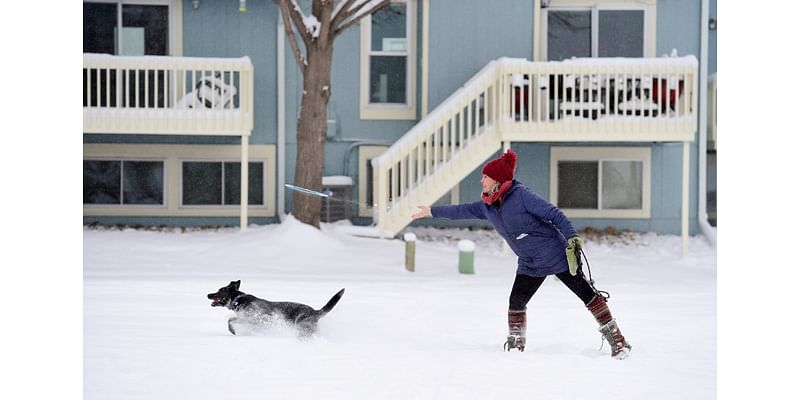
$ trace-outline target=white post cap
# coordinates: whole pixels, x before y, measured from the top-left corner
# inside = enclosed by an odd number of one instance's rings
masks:
[[[466,252],[473,252],[475,249],[475,244],[473,241],[465,239],[458,242],[458,247],[459,251]]]

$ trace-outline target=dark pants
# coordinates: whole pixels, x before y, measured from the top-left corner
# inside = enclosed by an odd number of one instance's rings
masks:
[[[509,299],[509,310],[525,310],[527,304],[545,280],[545,277],[534,277],[517,274],[514,282]],[[583,301],[584,305],[588,304],[594,297],[596,293],[587,280],[580,274],[573,276],[567,271],[556,275],[559,279],[564,284]]]

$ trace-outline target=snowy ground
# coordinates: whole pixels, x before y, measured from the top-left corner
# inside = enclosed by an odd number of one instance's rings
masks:
[[[528,306],[528,347],[524,353],[502,351],[506,330],[507,296],[514,276],[515,258],[505,252],[497,235],[484,231],[418,229],[416,272],[404,270],[404,241],[355,237],[343,233],[344,225],[327,225],[319,232],[290,218],[284,224],[253,228],[181,233],[84,229],[83,238],[83,389],[85,399],[386,399],[492,399],[515,398],[558,399],[713,399],[716,395],[716,250],[701,237],[691,239],[689,256],[681,259],[679,236],[638,235],[626,242],[589,240],[586,249],[598,288],[611,292],[610,307],[633,348],[630,358],[622,361],[611,359],[608,344],[603,346],[593,318],[577,299],[553,277],[547,280]],[[335,309],[321,321],[318,334],[303,341],[285,326],[248,336],[231,336],[225,326],[231,310],[211,307],[206,295],[233,280],[241,280],[241,290],[265,299],[303,302],[319,309],[340,287],[347,291]],[[477,239],[474,275],[458,274],[456,239]]]

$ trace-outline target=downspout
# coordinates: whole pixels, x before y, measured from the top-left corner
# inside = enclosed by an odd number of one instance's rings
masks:
[[[421,94],[420,121],[428,114],[429,78],[429,37],[430,33],[429,18],[429,0],[423,0],[422,5],[423,22],[422,27],[422,36],[421,75]]]
[[[534,9],[533,24],[533,30],[532,34],[533,48],[532,61],[539,61],[540,57],[540,36],[538,33],[542,31],[542,28],[540,24],[541,20],[541,0],[534,0],[533,5]]]
[[[707,69],[708,63],[708,30],[709,8],[709,0],[702,0],[701,9],[701,38],[700,77],[700,109],[698,133],[699,131],[698,156],[698,223],[701,231],[712,244],[716,246],[716,232],[708,221],[707,208],[707,141],[708,73]]]
[[[285,31],[283,20],[279,13],[277,28],[277,53],[276,57],[277,67],[277,152],[277,215],[282,223],[285,218],[285,183],[286,179],[285,162],[285,137],[286,133],[285,128],[285,96],[286,88],[285,65]]]

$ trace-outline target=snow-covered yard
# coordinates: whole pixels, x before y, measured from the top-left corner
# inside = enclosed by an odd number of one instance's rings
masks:
[[[86,399],[324,399],[489,399],[512,398],[561,399],[713,399],[716,395],[717,361],[716,249],[701,237],[691,238],[689,257],[681,258],[679,236],[637,235],[630,242],[589,240],[585,249],[599,289],[611,292],[610,307],[634,349],[628,360],[612,360],[608,344],[602,346],[595,322],[576,297],[554,278],[548,279],[528,306],[528,346],[525,352],[504,352],[507,300],[517,260],[503,249],[497,235],[487,231],[418,229],[416,272],[404,270],[404,241],[357,237],[343,233],[347,225],[324,225],[320,232],[289,218],[282,224],[254,228],[180,233],[127,230],[83,230],[83,391]],[[341,287],[347,290],[335,309],[321,320],[319,332],[311,339],[299,339],[289,327],[281,326],[249,336],[232,336],[225,325],[232,311],[211,307],[206,295],[233,280],[241,280],[241,291],[271,300],[297,301],[319,308]],[[456,238],[476,239],[475,275],[458,274]]]

